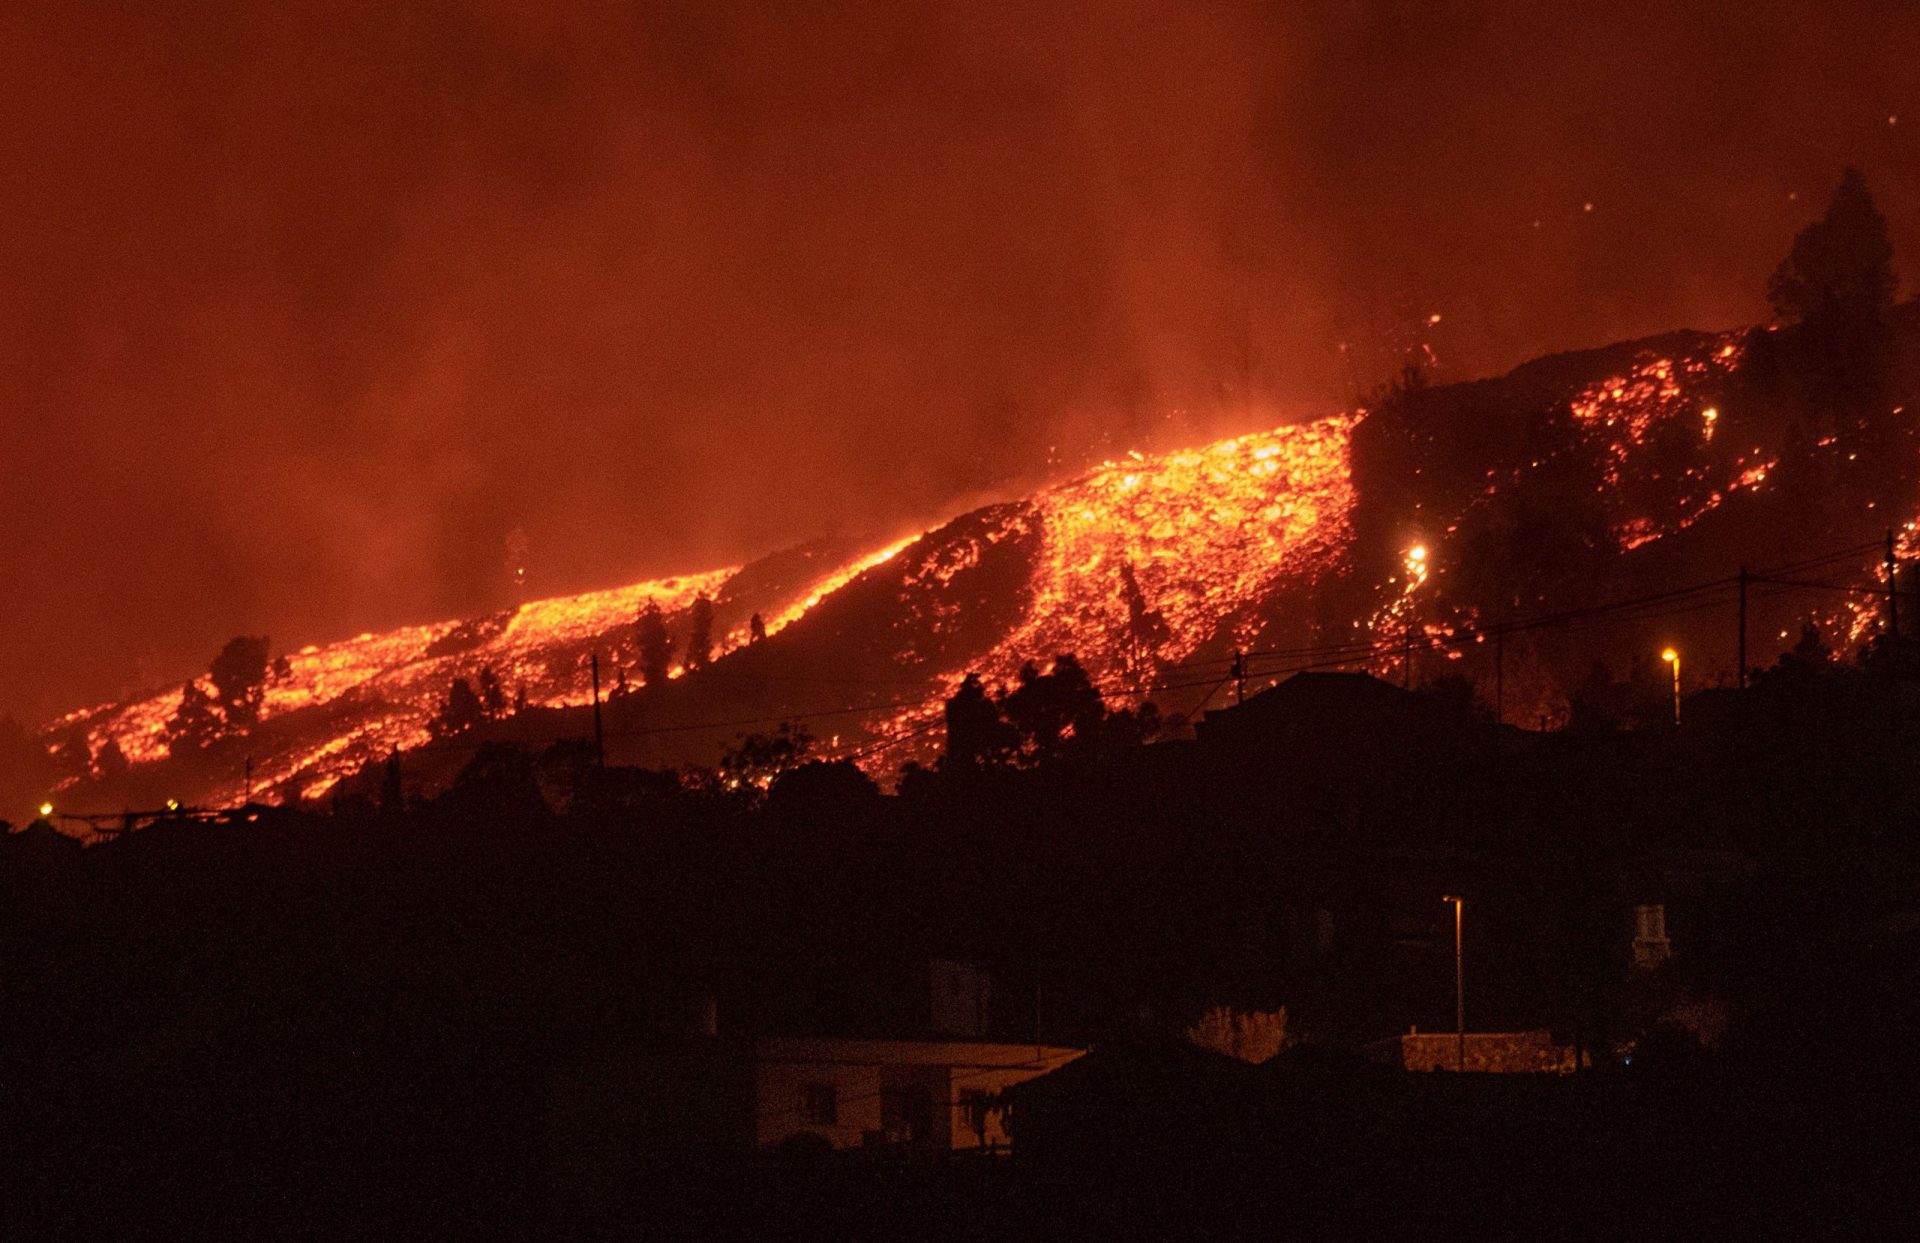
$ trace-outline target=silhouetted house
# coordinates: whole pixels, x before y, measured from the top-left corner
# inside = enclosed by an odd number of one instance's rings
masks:
[[[595,1049],[553,1080],[549,1112],[555,1158],[563,1166],[620,1168],[686,1149],[871,1148],[913,1153],[1007,1147],[1010,1138],[1000,1099],[1004,1090],[1073,1061],[1084,1049],[989,1038],[990,978],[979,965],[954,959],[897,963],[900,990],[864,1014],[832,1005],[818,1008],[819,1016],[839,1011],[852,1028],[826,1027],[830,1034],[782,1023],[780,1009],[761,1006],[753,1035],[723,1033],[718,1003],[708,995],[694,1001],[684,1036],[667,1036],[663,1031]],[[822,964],[776,990],[794,994],[864,985],[882,992],[888,971],[869,978],[849,964]]]
[[[0,820],[0,842],[4,842],[9,850],[22,856],[32,852],[52,857],[67,858],[78,854],[83,845],[79,839],[62,832],[47,817],[39,817],[17,829],[4,820]]]
[[[1464,1039],[1464,1064],[1461,1038],[1454,1032],[1423,1032],[1415,1031],[1368,1045],[1364,1051],[1378,1062],[1407,1071],[1464,1071],[1472,1073],[1522,1073],[1569,1074],[1578,1067],[1574,1047],[1554,1043],[1550,1031],[1496,1032],[1467,1032]]]
[[[1085,1051],[1064,1047],[960,1041],[855,1040],[830,1038],[776,1038],[757,1042],[753,1050],[754,1091],[753,1142],[758,1146],[776,1145],[797,1135],[817,1136],[837,1148],[884,1145],[936,1151],[1006,1147],[1011,1140],[1001,1108],[1001,1092],[1075,1061]]]
[[[1142,1038],[1105,1043],[1051,1073],[1014,1085],[1005,1091],[1011,1133],[1022,1157],[1041,1161],[1150,1162],[1161,1156],[1177,1159],[1233,1142],[1233,1137],[1258,1132],[1266,1104],[1257,1067],[1179,1040]]]
[[[1199,742],[1216,747],[1285,745],[1311,747],[1370,743],[1382,728],[1397,734],[1425,728],[1432,713],[1415,694],[1366,673],[1302,672],[1252,696],[1243,703],[1207,712],[1195,727]]]
[[[548,1116],[558,1162],[603,1164],[610,1154],[593,1152],[611,1143],[624,1153],[615,1162],[641,1163],[663,1152],[687,1148],[755,1149],[805,1142],[832,1148],[866,1147],[921,1152],[1007,1147],[1010,1140],[999,1097],[1004,1090],[1074,1061],[1084,1050],[1064,1047],[970,1041],[858,1039],[831,1037],[768,1037],[700,1040],[668,1047],[627,1046],[602,1049],[555,1080]]]
[[[1195,727],[1201,749],[1222,761],[1265,771],[1307,777],[1323,787],[1386,783],[1407,787],[1424,782],[1430,774],[1459,770],[1464,755],[1480,756],[1493,737],[1491,724],[1474,716],[1467,706],[1437,696],[1409,691],[1365,673],[1302,672],[1247,699],[1244,703],[1207,712]]]

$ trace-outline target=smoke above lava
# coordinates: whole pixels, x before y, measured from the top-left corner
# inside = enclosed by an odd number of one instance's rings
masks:
[[[6,462],[0,575],[14,618],[0,652],[0,707],[31,719],[140,685],[179,684],[233,633],[271,633],[276,650],[511,604],[508,535],[523,534],[530,598],[733,564],[822,532],[885,542],[943,516],[1133,450],[1154,451],[1341,409],[1412,356],[1451,378],[1491,373],[1553,348],[1755,319],[1766,273],[1847,162],[1867,171],[1906,254],[1920,253],[1911,65],[1920,61],[1920,17],[1901,5],[1620,5],[1577,16],[1521,4],[761,6],[229,3],[129,6],[81,1],[0,13],[11,69],[0,84],[7,262],[0,266],[0,459]]]

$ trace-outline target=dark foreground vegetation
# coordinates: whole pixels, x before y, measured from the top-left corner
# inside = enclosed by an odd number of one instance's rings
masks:
[[[1574,729],[1547,734],[1495,726],[1455,685],[1408,692],[1359,675],[1305,675],[1206,720],[1193,741],[1153,744],[1063,680],[1014,715],[956,698],[946,759],[885,797],[851,765],[811,763],[762,739],[768,787],[595,766],[590,747],[484,750],[442,797],[344,800],[332,814],[264,808],[171,818],[84,849],[41,822],[0,839],[6,1238],[518,1236],[552,1233],[1004,1237],[1386,1234],[1722,1234],[1779,1228],[1856,1234],[1893,1220],[1912,1193],[1910,1089],[1920,945],[1920,687],[1907,644],[1879,642],[1862,663],[1804,651],[1737,690],[1690,697],[1682,728],[1614,729],[1597,707]],[[686,1040],[688,1007],[714,997],[720,1033],[914,1034],[899,980],[929,958],[976,961],[994,973],[993,1037],[1092,1047],[1084,1061],[1009,1093],[1013,1156],[972,1161],[691,1147],[671,1131],[618,1136],[624,1163],[586,1194],[552,1128],[553,1083],[586,1057]],[[1358,1046],[1408,1030],[1452,1028],[1452,916],[1441,895],[1465,896],[1470,1026],[1480,1030],[1548,1029],[1581,1054],[1568,1076],[1413,1075],[1363,1062]],[[1258,1067],[1198,1053],[1176,1037],[1213,1006],[1286,1014],[1286,1050]],[[1633,966],[1631,910],[1655,902],[1666,911],[1671,960]]]

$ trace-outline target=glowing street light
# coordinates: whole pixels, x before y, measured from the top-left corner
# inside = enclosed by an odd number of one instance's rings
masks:
[[[1681,700],[1681,689],[1680,685],[1681,669],[1680,655],[1674,647],[1668,647],[1661,653],[1661,659],[1672,666],[1672,712],[1673,724],[1677,728],[1680,722]]]
[[[53,815],[55,808],[51,802],[42,802],[38,808],[38,813],[41,818],[49,818]]]
[[[1443,902],[1453,904],[1455,914],[1456,982],[1456,1072],[1463,1072],[1465,1056],[1464,1021],[1464,991],[1463,928],[1463,898],[1449,895],[1442,898]]]

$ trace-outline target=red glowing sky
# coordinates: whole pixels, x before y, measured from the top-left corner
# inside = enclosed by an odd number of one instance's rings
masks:
[[[0,645],[0,709],[32,719],[135,683],[177,680],[238,631],[272,633],[279,647],[500,603],[506,533],[527,531],[536,586],[557,592],[743,559],[816,532],[893,530],[1125,447],[1165,445],[1342,406],[1423,340],[1454,379],[1499,370],[1537,353],[1679,326],[1723,327],[1758,317],[1765,274],[1848,162],[1867,171],[1905,256],[1920,254],[1920,14],[1906,4],[1624,4],[1605,6],[1375,1],[1305,7],[1249,4],[593,5],[274,3],[115,4],[65,0],[0,10],[0,212],[0,382],[7,642]]]

